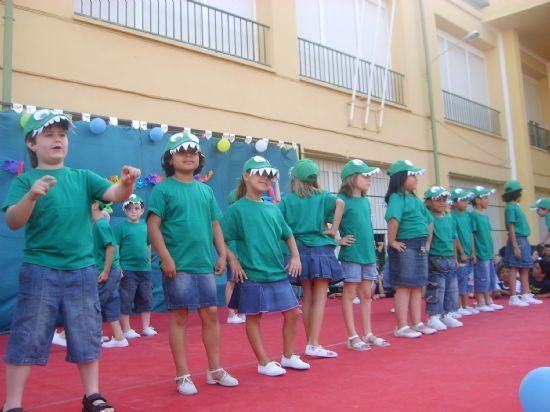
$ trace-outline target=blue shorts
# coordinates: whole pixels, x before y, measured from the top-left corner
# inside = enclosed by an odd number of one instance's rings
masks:
[[[181,271],[177,271],[174,278],[163,276],[163,288],[166,306],[169,310],[178,309],[185,309],[194,310],[199,308],[217,306],[217,291],[215,279],[213,273],[205,274],[193,274]]]
[[[472,291],[470,287],[471,283],[473,280],[473,266],[469,258],[468,261],[463,263],[459,263],[459,266],[457,270],[458,288],[460,295],[465,295]]]
[[[430,315],[439,315],[455,311],[459,309],[458,300],[458,295],[457,274],[454,257],[442,257],[430,256],[429,261],[429,273],[428,278],[429,282],[426,289],[426,312]]]
[[[119,266],[111,267],[108,278],[105,282],[98,284],[98,290],[102,316],[103,321],[108,322],[113,322],[119,320],[120,316],[120,300],[119,287],[122,274],[121,270]]]
[[[153,297],[152,290],[151,271],[136,271],[124,270],[120,285],[120,312],[127,315],[132,311],[132,305],[134,311],[137,313],[150,312],[152,309],[152,305]]]
[[[521,251],[521,257],[519,258],[515,257],[513,246],[510,238],[508,238],[506,246],[505,253],[504,261],[505,267],[524,268],[532,268],[533,264],[531,256],[531,247],[527,237],[516,237],[517,243]]]
[[[406,248],[403,252],[399,252],[391,246],[388,247],[388,260],[391,286],[395,287],[423,287],[427,285],[428,281],[428,255],[426,249],[426,238],[414,238],[416,239],[397,240],[405,244]]]
[[[491,259],[487,260],[479,260],[474,266],[474,293],[482,293],[489,292],[495,289],[491,286],[494,282],[492,281],[494,270],[494,262]]]
[[[24,262],[19,273],[19,287],[18,298],[12,323],[8,345],[4,358],[5,362],[14,365],[47,365],[58,313],[60,311],[64,321],[67,343],[67,351],[66,360],[75,363],[85,363],[97,360],[101,353],[101,319],[100,306],[97,289],[97,270],[96,265],[81,269],[70,271],[58,270]]]
[[[337,259],[335,253],[335,246],[330,245],[318,246],[309,246],[298,244],[298,248],[302,267],[301,275],[297,277],[288,276],[291,284],[299,286],[303,281],[313,281],[316,279],[324,279],[328,280],[330,284],[338,283],[344,278],[340,264]],[[289,260],[289,256],[285,256],[285,266]]]
[[[280,312],[289,310],[298,306],[298,302],[296,296],[287,278],[276,282],[258,282],[247,280],[241,283],[236,283],[235,288],[231,297],[228,307],[236,310],[240,313],[253,315],[268,312]]]
[[[364,280],[376,281],[378,277],[378,272],[375,263],[371,264],[363,264],[352,262],[343,262],[341,263],[344,276],[344,281],[352,283],[359,283]]]

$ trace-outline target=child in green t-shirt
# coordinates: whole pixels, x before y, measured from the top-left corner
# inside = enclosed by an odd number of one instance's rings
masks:
[[[192,380],[187,363],[186,337],[185,337],[189,310],[197,309],[202,323],[204,345],[208,359],[207,383],[230,387],[238,385],[238,381],[222,368],[220,362],[220,340],[217,304],[217,290],[214,275],[221,276],[225,271],[227,257],[223,235],[219,222],[222,215],[211,188],[194,179],[194,175],[200,172],[205,163],[205,158],[201,151],[198,138],[189,132],[173,134],[165,146],[162,165],[167,178],[155,186],[149,199],[149,207],[147,213],[147,223],[150,239],[161,261],[165,302],[170,314],[169,339],[176,370],[176,383],[178,392],[183,395],[191,395],[198,392]],[[214,243],[219,257],[213,266],[212,242]]]
[[[272,179],[278,176],[278,171],[272,167],[266,159],[260,156],[254,156],[244,164],[242,177],[236,191],[236,202],[227,209],[222,221],[225,242],[234,241],[238,258],[228,249],[230,264],[236,284],[228,306],[246,315],[246,329],[249,342],[258,360],[257,373],[269,376],[278,376],[286,373],[285,367],[296,369],[309,369],[310,365],[302,361],[299,356],[294,354],[294,347],[298,314],[298,303],[288,279],[288,275],[296,277],[301,274],[301,264],[298,249],[290,228],[285,221],[279,208],[269,202],[262,201],[261,195],[270,187]],[[282,312],[284,317],[283,328],[283,355],[280,364],[270,360],[265,351],[260,326],[262,314],[266,312]],[[285,268],[280,240],[285,240],[292,256]]]
[[[85,391],[83,411],[91,411],[95,408],[108,412],[115,411],[98,392],[98,361],[101,350],[101,317],[98,312],[97,273],[93,255],[92,226],[90,205],[92,200],[123,201],[132,193],[135,181],[140,173],[139,169],[126,166],[122,167],[120,183],[114,185],[89,170],[66,168],[63,163],[68,151],[68,131],[72,123],[67,116],[43,108],[30,115],[24,126],[24,135],[32,169],[14,179],[2,207],[8,228],[15,230],[25,227],[25,247],[19,281],[18,299],[12,322],[10,337],[4,358],[6,365],[6,398],[4,410],[21,407],[23,390],[32,365],[46,365],[55,328],[55,320],[59,311],[63,317],[67,339],[67,360],[77,364]]]
[[[535,210],[538,216],[545,219],[545,222],[547,230],[543,239],[538,244],[543,247],[550,241],[550,198],[539,198],[535,203],[529,206],[530,210]]]
[[[341,267],[335,255],[335,250],[337,243],[334,239],[337,233],[343,212],[344,202],[331,193],[321,190],[318,182],[319,170],[316,163],[308,159],[303,159],[296,162],[291,169],[291,193],[285,196],[278,205],[296,240],[301,259],[302,271],[299,277],[289,277],[291,283],[302,287],[303,293],[303,319],[307,337],[307,344],[304,353],[309,356],[327,358],[337,357],[337,353],[323,348],[319,343],[319,339],[327,297],[327,289],[329,285],[339,282],[343,279]],[[332,220],[332,227],[328,230],[325,224]]]
[[[151,249],[150,242],[147,232],[147,225],[140,220],[145,210],[143,200],[137,194],[132,194],[127,201],[123,203],[123,210],[128,220],[119,224],[114,229],[115,239],[119,249],[120,263],[124,275],[120,283],[120,290],[121,310],[120,321],[124,335],[128,339],[142,337],[136,331],[131,328],[129,314],[132,310],[140,315],[141,319],[143,336],[154,336],[158,334],[150,324],[150,320],[153,303],[151,273]]]

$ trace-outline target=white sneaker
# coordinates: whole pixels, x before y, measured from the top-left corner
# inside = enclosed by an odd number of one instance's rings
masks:
[[[438,331],[442,331],[447,329],[447,326],[441,321],[440,317],[441,316],[435,315],[429,318],[427,323],[429,327]]]
[[[234,387],[239,385],[239,381],[232,376],[226,371],[222,368],[211,371],[207,370],[207,384],[212,384],[210,385],[218,384],[222,386],[229,387]],[[212,374],[217,372],[223,372],[221,378],[217,379],[213,378]]]
[[[433,328],[426,326],[424,323],[420,322],[419,323],[413,326],[413,329],[418,332],[426,335],[430,335],[436,333],[437,330]]]
[[[270,376],[278,376],[286,374],[286,370],[280,366],[282,365],[276,362],[272,361],[270,362],[269,362],[265,365],[258,364],[258,368],[257,369],[258,373],[263,375]]]
[[[441,320],[441,321],[446,327],[450,327],[454,328],[455,327],[459,327],[463,326],[463,323],[449,315],[445,315]]]
[[[129,346],[129,342],[125,337],[121,340],[117,340],[113,337],[109,341],[102,343],[102,347],[105,348],[118,348],[125,347]]]
[[[533,297],[535,296],[531,293],[527,294],[525,294],[521,295],[521,298],[522,302],[525,302],[529,304],[541,304],[544,302],[540,300]]]
[[[101,337],[101,343],[109,341],[109,337],[104,335]]]
[[[520,298],[519,296],[515,295],[513,296],[511,296],[508,303],[509,305],[510,306],[525,307],[529,306],[529,304],[521,299]]]
[[[460,307],[456,313],[458,313],[463,316],[470,316],[474,314],[465,308],[461,307]]]
[[[352,302],[354,304],[360,304],[360,300],[359,297],[355,297]]]
[[[483,312],[494,312],[495,310],[489,306],[485,305],[486,306],[478,306],[477,309],[478,311]]]
[[[232,316],[229,316],[227,319],[227,323],[230,324],[240,324],[245,323],[245,319],[236,314]]]
[[[56,331],[53,336],[52,341],[53,344],[65,347],[67,346],[67,342],[66,339],[63,338],[61,333],[59,333]]]
[[[310,364],[306,363],[307,362],[302,361],[298,355],[293,355],[289,358],[287,358],[283,355],[281,359],[281,366],[283,367],[295,369],[300,370],[305,370],[310,369]]]
[[[158,335],[158,332],[152,327],[150,326],[144,329],[143,328],[142,334],[145,336],[154,336]]]
[[[469,306],[466,306],[464,309],[469,312],[471,313],[469,314],[475,315],[480,313],[481,312],[477,309]]]
[[[327,358],[334,358],[338,356],[339,355],[335,352],[324,348],[320,345],[316,346],[312,345],[306,345],[305,352],[306,355],[314,357]]]
[[[492,303],[488,306],[495,310],[501,310],[505,308],[501,305],[494,303]]]
[[[129,330],[123,333],[123,334],[126,339],[130,339],[139,338],[142,336],[135,331],[136,330],[131,329]]]
[[[410,327],[407,325],[394,331],[394,336],[398,337],[409,338],[417,338],[421,336],[422,335],[421,333],[414,330]]]
[[[457,311],[455,312],[450,312],[447,314],[455,319],[459,319],[462,318],[462,314],[461,314]]]
[[[190,378],[191,376],[190,374],[186,374],[175,378],[176,382],[178,380],[182,380],[182,383],[177,386],[177,389],[180,394],[185,395],[193,395],[197,393],[198,392],[196,387]]]

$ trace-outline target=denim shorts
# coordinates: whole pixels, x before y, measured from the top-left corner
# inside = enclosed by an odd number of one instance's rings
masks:
[[[281,312],[289,310],[298,306],[296,295],[288,279],[284,279],[276,282],[256,282],[247,279],[243,282],[237,283],[230,300],[228,307],[236,310],[240,313],[253,315],[261,313]]]
[[[298,248],[302,267],[301,275],[297,277],[288,276],[291,284],[299,286],[304,281],[313,281],[316,279],[325,279],[329,281],[329,284],[334,284],[339,282],[344,279],[341,266],[336,257],[335,252],[335,246],[330,245],[318,246],[309,246],[298,244]],[[285,265],[289,262],[290,257],[285,255]]]
[[[506,267],[523,268],[532,268],[533,264],[531,256],[531,247],[527,237],[516,237],[516,240],[521,251],[521,258],[517,258],[514,253],[514,251],[511,240],[512,239],[508,238],[505,251],[504,263]]]
[[[344,276],[344,282],[359,283],[364,280],[376,281],[378,277],[378,272],[375,264],[363,264],[352,262],[343,262],[341,263]]]
[[[124,314],[128,314],[133,310],[137,313],[150,312],[152,309],[152,305],[153,297],[152,290],[151,271],[136,271],[124,270],[120,285],[120,312]]]
[[[120,316],[120,298],[119,289],[122,273],[119,265],[111,268],[108,279],[105,282],[98,284],[98,290],[102,316],[103,321],[108,322],[113,322],[119,320]]]
[[[194,310],[199,308],[217,306],[217,291],[215,278],[213,273],[205,274],[193,274],[181,271],[178,271],[173,279],[163,275],[163,288],[166,306],[169,310],[178,309],[185,309]]]
[[[97,289],[97,270],[96,265],[77,270],[67,271],[53,269],[25,262],[20,269],[18,298],[12,322],[9,340],[4,359],[6,363],[17,365],[46,365],[56,325],[56,318],[59,311],[64,320],[67,343],[67,351],[66,360],[75,363],[84,363],[97,360],[101,353],[101,319],[100,306]]]
[[[480,293],[489,292],[495,290],[491,288],[492,280],[494,269],[494,262],[490,259],[488,260],[478,260],[474,267],[474,293]],[[493,269],[490,269],[492,265]]]
[[[428,255],[426,249],[426,238],[417,238],[406,240],[397,240],[404,243],[406,248],[403,252],[399,252],[392,247],[388,247],[388,260],[390,277],[390,281],[393,287],[422,287],[427,285],[428,281]]]
[[[457,270],[458,286],[459,294],[463,295],[467,294],[473,290],[470,286],[472,285],[473,279],[473,266],[469,258],[468,261],[463,263],[459,263],[459,266]]]
[[[426,312],[430,315],[438,315],[456,311],[459,307],[458,302],[458,295],[457,272],[455,265],[455,261],[454,257],[442,257],[430,256],[429,265],[428,284],[426,288]]]

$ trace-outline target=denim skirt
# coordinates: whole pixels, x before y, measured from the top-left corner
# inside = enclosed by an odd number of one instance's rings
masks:
[[[399,252],[392,247],[388,247],[388,257],[390,280],[393,287],[422,287],[428,285],[428,254],[426,250],[426,238],[416,238],[405,240],[397,240],[404,243],[406,248],[403,252]]]
[[[162,280],[165,302],[168,310],[183,309],[195,310],[199,308],[217,306],[217,291],[215,278],[213,273],[207,274],[194,274],[181,271],[177,271],[175,277],[171,278],[164,276]]]
[[[248,314],[252,315],[261,313],[272,312],[280,312],[289,310],[298,306],[298,302],[292,287],[287,279],[274,282],[256,282],[247,279],[243,282],[236,283],[235,287],[228,305],[229,308],[237,310],[241,314]]]
[[[504,262],[506,267],[525,268],[532,268],[533,266],[531,255],[531,247],[527,237],[516,237],[516,240],[521,251],[521,258],[515,257],[513,246],[510,238],[509,237],[506,245]]]
[[[304,281],[312,281],[316,279],[326,279],[332,284],[337,283],[344,279],[343,271],[335,255],[335,246],[330,245],[318,246],[309,246],[298,244],[298,248],[302,267],[302,271],[300,276],[296,277],[289,276],[289,280],[291,284],[299,286]],[[285,256],[285,266],[291,257]]]

